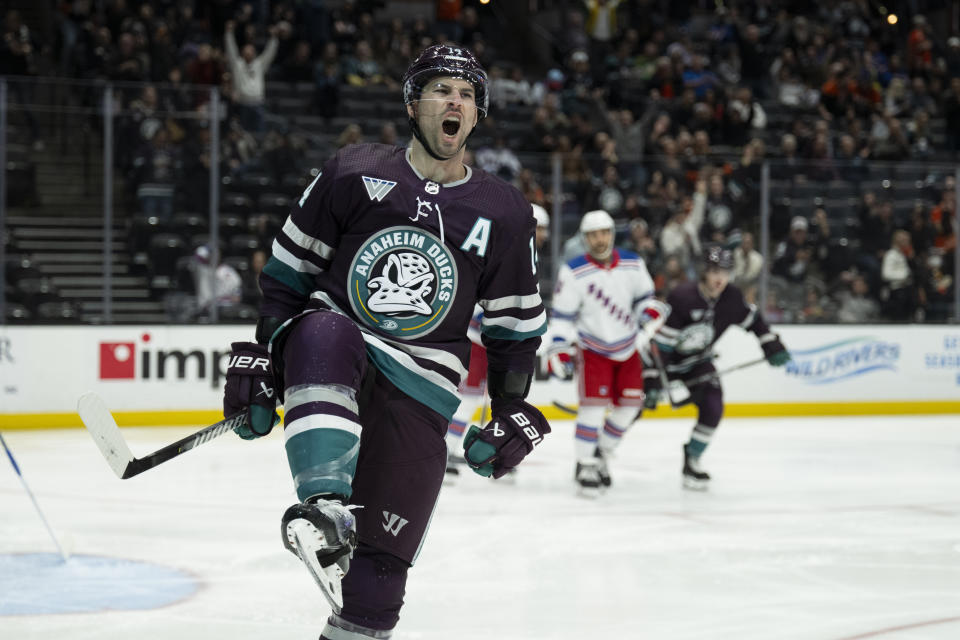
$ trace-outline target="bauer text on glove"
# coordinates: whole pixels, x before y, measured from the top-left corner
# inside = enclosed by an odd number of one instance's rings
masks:
[[[464,439],[465,459],[467,463],[474,471],[483,476],[501,477],[517,466],[551,430],[549,424],[538,409],[521,399],[494,400],[492,404],[493,419],[482,429],[476,426],[471,427]]]
[[[277,400],[269,354],[265,345],[246,342],[236,342],[231,344],[232,350],[227,369],[223,405],[225,418],[249,407],[248,420],[242,425],[234,429],[242,439],[252,439],[267,435],[280,418],[275,411]]]

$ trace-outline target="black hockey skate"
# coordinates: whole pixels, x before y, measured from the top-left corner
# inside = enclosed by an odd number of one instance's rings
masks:
[[[711,478],[709,473],[705,472],[700,465],[699,458],[690,455],[685,444],[683,447],[684,458],[683,475],[683,487],[690,490],[701,491],[707,490]]]
[[[612,484],[612,479],[610,474],[606,456],[598,446],[595,450],[594,457],[599,461],[598,472],[601,484],[603,488],[609,488]]]
[[[576,463],[575,474],[575,480],[578,486],[578,494],[584,497],[596,497],[603,485],[600,470],[600,463],[596,458]]]
[[[283,515],[281,530],[284,546],[302,560],[336,613],[341,611],[343,604],[341,581],[349,569],[350,558],[357,543],[356,521],[351,511],[352,505],[345,506],[337,499],[321,499],[314,502],[302,503],[291,506]]]

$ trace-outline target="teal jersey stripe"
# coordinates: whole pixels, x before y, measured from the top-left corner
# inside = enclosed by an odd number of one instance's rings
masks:
[[[545,322],[536,329],[526,332],[519,332],[495,325],[482,326],[482,333],[492,338],[517,341],[521,341],[533,337],[541,336],[545,334],[547,327],[547,323]]]
[[[444,416],[448,422],[460,404],[459,397],[434,384],[415,372],[411,371],[392,358],[389,354],[367,342],[366,347],[369,356],[374,364],[392,383],[409,396]]]
[[[313,276],[295,270],[274,257],[271,256],[263,269],[263,272],[301,294],[307,295],[312,292],[314,283]]]

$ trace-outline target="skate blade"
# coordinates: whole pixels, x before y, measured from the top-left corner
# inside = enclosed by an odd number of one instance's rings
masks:
[[[315,545],[320,548],[326,545],[325,536],[312,524],[305,520],[295,520],[288,524],[288,537],[296,550],[297,554],[312,576],[323,594],[330,604],[335,614],[339,614],[343,606],[342,588],[341,581],[345,574],[335,561],[327,567],[322,567],[317,559],[316,548],[311,551],[311,546]]]
[[[588,499],[596,499],[601,495],[602,491],[600,486],[592,487],[578,486],[577,491],[577,496]]]
[[[703,492],[708,490],[709,486],[709,480],[701,480],[685,476],[683,479],[683,488],[687,489],[687,490]]]

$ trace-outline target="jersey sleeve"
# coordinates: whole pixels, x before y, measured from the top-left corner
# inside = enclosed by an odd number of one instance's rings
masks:
[[[560,267],[554,289],[550,319],[550,337],[555,340],[571,343],[575,342],[577,337],[576,323],[582,302],[581,296],[575,282],[573,271],[567,263]]]
[[[638,259],[638,274],[635,280],[635,287],[633,301],[633,306],[636,311],[642,305],[643,301],[653,296],[655,292],[655,285],[643,259]]]
[[[334,256],[340,240],[341,226],[332,207],[333,189],[337,175],[338,162],[336,157],[326,163],[321,171],[308,186],[292,209],[281,230],[273,241],[271,255],[260,276],[260,282],[264,297],[260,312],[264,316],[286,319],[303,310],[314,288],[315,277],[328,268]]]
[[[671,362],[675,355],[675,351],[681,331],[689,322],[688,318],[689,314],[688,309],[682,296],[677,294],[679,288],[675,288],[667,297],[667,303],[672,309],[664,324],[655,335],[653,340],[661,354],[664,364]]]
[[[531,214],[523,218],[517,212],[518,220],[525,221],[516,225],[504,225],[504,229],[495,231],[495,241],[490,248],[491,254],[479,286],[479,304],[484,310],[481,326],[481,337],[487,352],[490,370],[532,373],[535,365],[535,352],[546,329],[546,312],[539,294],[534,239],[534,220]],[[530,209],[528,205],[521,212]]]
[[[745,300],[741,291],[730,286],[732,290],[736,295],[736,303],[738,307],[738,313],[739,317],[735,319],[736,324],[745,330],[754,333],[760,341],[762,343],[772,340],[776,338],[757,307],[753,304],[748,304]]]

